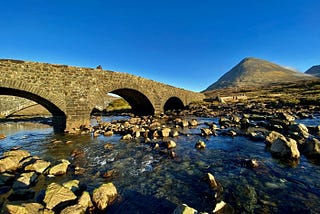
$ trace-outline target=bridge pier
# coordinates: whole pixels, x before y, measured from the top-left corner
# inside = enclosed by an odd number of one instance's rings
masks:
[[[90,112],[85,112],[87,113],[72,115],[67,115],[65,123],[64,131],[68,132],[73,130],[76,129],[80,128],[82,126],[88,127],[90,124]]]
[[[76,128],[80,128],[78,127],[84,126],[88,127],[90,124],[90,118],[89,114],[86,118],[80,117],[78,119],[74,118],[72,120],[68,119],[70,120],[67,119],[65,129],[63,129],[67,132],[74,130]]]

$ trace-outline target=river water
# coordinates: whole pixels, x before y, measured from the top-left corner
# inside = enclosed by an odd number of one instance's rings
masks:
[[[178,204],[186,204],[200,211],[211,212],[215,205],[214,193],[203,178],[209,171],[223,187],[221,198],[231,206],[227,210],[237,213],[320,213],[320,166],[305,157],[301,156],[299,163],[286,163],[272,157],[270,153],[265,147],[264,142],[256,142],[244,137],[214,136],[205,138],[199,135],[203,122],[217,122],[217,119],[201,118],[195,118],[202,124],[194,129],[188,129],[180,130],[186,134],[175,139],[177,145],[175,149],[176,157],[172,159],[167,155],[153,149],[150,145],[134,140],[129,142],[120,140],[120,135],[115,135],[111,137],[100,136],[95,138],[91,135],[79,135],[55,134],[52,127],[47,125],[33,122],[9,122],[0,124],[0,132],[8,137],[0,141],[0,154],[13,147],[20,146],[32,154],[53,162],[62,158],[67,159],[73,164],[84,168],[85,172],[78,175],[72,175],[72,178],[79,179],[91,191],[101,183],[111,181],[115,184],[120,195],[119,200],[108,209],[108,213],[171,213]],[[258,160],[259,168],[251,169],[242,164],[242,160],[250,158]],[[203,150],[198,150],[194,148],[195,143],[200,139],[206,142],[207,148]],[[81,157],[75,158],[70,155],[75,149],[84,153]],[[304,121],[310,125],[319,125],[319,119]],[[73,141],[69,144],[61,143],[53,144],[52,140]],[[62,181],[70,179],[70,174],[56,178]],[[113,144],[113,149],[107,149],[103,147],[107,143]],[[102,175],[106,172],[114,172],[111,176],[106,178]],[[111,118],[102,118],[107,121]]]

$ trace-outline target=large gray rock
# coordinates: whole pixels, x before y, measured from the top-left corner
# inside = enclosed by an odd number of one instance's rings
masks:
[[[103,184],[99,187],[94,190],[93,193],[93,202],[99,210],[105,210],[109,204],[110,205],[116,198],[118,194],[117,191],[117,190],[113,183],[110,182],[110,183]]]
[[[188,127],[189,126],[189,122],[187,120],[183,120],[183,119],[178,118],[175,120],[177,125],[179,125],[181,127]]]
[[[62,186],[56,183],[51,183],[47,188],[45,192],[45,196],[44,200],[43,200],[46,205],[46,209],[47,208],[51,210],[53,209],[60,204],[66,202],[75,200],[77,197],[69,188],[65,187]]]
[[[37,160],[33,163],[28,165],[25,167],[25,171],[34,171],[41,174],[51,165],[51,163],[40,159],[38,160]]]
[[[10,171],[14,171],[18,169],[20,167],[19,162],[25,158],[29,157],[30,155],[30,153],[24,150],[15,150],[11,151],[5,152],[0,160],[0,173],[3,172]]]
[[[183,204],[178,206],[177,206],[173,212],[173,214],[196,214],[199,212],[193,208],[192,208],[185,204]]]
[[[221,202],[217,203],[213,211],[213,213],[217,213],[218,212],[222,209],[227,205],[224,201],[219,201]]]
[[[172,140],[168,140],[170,141],[166,141],[165,144],[167,149],[171,149],[176,147],[176,142]]]
[[[13,157],[5,157],[7,158],[0,159],[0,173],[7,172],[11,172],[17,170],[19,167],[19,160],[17,158]]]
[[[163,137],[169,137],[171,130],[170,128],[166,127],[167,128],[163,128],[161,131],[162,138]]]
[[[204,141],[200,140],[195,144],[195,148],[200,149],[205,149],[206,147],[206,145]]]
[[[210,186],[211,187],[214,189],[218,187],[218,184],[215,178],[211,173],[207,173],[205,178]]]
[[[312,157],[319,158],[320,160],[320,141],[318,139],[314,138],[310,140],[305,144],[305,147],[304,152],[307,156]]]
[[[61,214],[84,214],[86,213],[86,209],[80,205],[79,204],[75,204],[77,205],[70,206],[63,209],[60,213]]]
[[[201,128],[201,135],[204,136],[208,136],[213,134],[213,132],[208,128]]]
[[[25,158],[28,157],[30,157],[30,153],[28,151],[24,150],[11,150],[13,151],[8,151],[3,153],[3,157],[15,157],[20,161]]]
[[[38,203],[23,203],[19,204],[6,204],[5,207],[5,213],[14,214],[24,214],[43,213],[40,211],[44,208],[43,205],[42,205]]]
[[[70,163],[68,160],[63,159],[62,158],[61,163],[60,163],[50,168],[48,172],[49,175],[62,175],[67,173],[68,165],[69,167]]]
[[[25,173],[22,173],[18,179],[17,177],[17,180],[13,183],[13,187],[14,189],[23,188],[27,188],[29,187],[37,181],[37,177],[38,177],[36,173],[34,172],[29,172]]]
[[[285,158],[291,158],[296,159],[300,157],[300,153],[297,146],[297,142],[294,140],[290,138],[277,138],[271,145],[270,150],[272,154],[278,157]]]
[[[84,191],[80,197],[78,201],[78,204],[85,208],[86,209],[92,207],[93,207],[93,205],[90,195],[87,191]]]
[[[296,118],[288,113],[282,112],[278,114],[278,118],[284,120],[291,122],[293,122],[295,119]]]
[[[191,119],[193,120],[189,121],[189,125],[193,127],[200,125],[199,124],[197,120],[195,119]]]
[[[280,133],[275,131],[271,131],[273,132],[270,132],[268,136],[266,138],[266,142],[267,146],[271,146],[271,145],[275,140],[279,138],[281,139],[285,139],[284,135],[283,135]]]
[[[61,185],[69,189],[75,193],[78,191],[79,191],[80,187],[80,185],[79,187],[80,181],[78,180],[72,180],[65,182]]]
[[[133,139],[132,135],[131,134],[127,134],[121,137],[123,138],[120,139],[125,140],[129,140]]]

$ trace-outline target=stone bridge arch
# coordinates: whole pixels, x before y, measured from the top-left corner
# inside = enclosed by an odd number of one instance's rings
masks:
[[[173,96],[166,100],[166,101],[163,106],[164,113],[165,112],[169,110],[177,110],[182,109],[186,106],[185,105],[181,99],[175,96]]]
[[[17,81],[11,81],[8,83],[3,82],[0,86],[0,95],[4,95],[15,96],[25,98],[33,101],[41,105],[45,108],[52,114],[53,118],[53,127],[55,132],[62,132],[66,127],[66,115],[64,111],[64,106],[63,102],[54,95],[42,89],[34,87],[32,85],[24,83]]]
[[[150,100],[145,94],[135,89],[129,88],[120,88],[108,92],[108,93],[112,93],[120,96],[127,101],[130,105],[132,109],[132,113],[136,114],[137,115],[154,115],[155,113],[155,109]]]

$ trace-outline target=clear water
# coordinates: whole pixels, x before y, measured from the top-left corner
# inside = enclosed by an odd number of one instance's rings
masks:
[[[37,155],[46,160],[54,161],[62,158],[67,159],[74,165],[85,168],[85,173],[78,175],[70,175],[57,178],[63,180],[75,178],[86,184],[90,192],[101,183],[111,181],[115,184],[120,194],[119,201],[108,209],[108,213],[171,213],[176,206],[184,203],[200,211],[211,212],[214,208],[215,202],[214,193],[203,178],[205,174],[209,172],[214,175],[223,188],[222,198],[233,208],[235,213],[320,213],[320,166],[302,156],[299,163],[285,163],[273,158],[270,153],[265,147],[264,142],[254,142],[244,137],[213,136],[206,138],[199,136],[201,125],[195,129],[187,129],[181,130],[186,134],[175,139],[177,146],[174,150],[177,156],[173,159],[158,150],[154,150],[150,144],[146,144],[137,140],[129,141],[121,141],[120,136],[116,135],[109,137],[100,136],[95,138],[91,135],[82,135],[78,136],[54,134],[52,127],[36,123],[5,123],[0,125],[0,133],[6,134],[7,138],[0,141],[0,153],[18,145],[29,151],[33,155]],[[250,169],[242,165],[240,161],[247,158],[258,159],[259,167],[254,169]],[[199,139],[204,140],[208,147],[203,150],[198,150],[193,147]],[[80,157],[73,157],[69,155],[75,150],[84,152]],[[201,123],[215,121],[218,119],[197,118]],[[113,169],[112,177],[105,178],[101,175]],[[60,143],[56,144],[51,143],[55,139],[65,142],[71,140],[71,144]],[[113,149],[107,150],[103,147],[107,143],[113,144]],[[307,122],[313,125],[318,124],[312,124],[312,120]],[[313,122],[318,123],[318,119]]]

